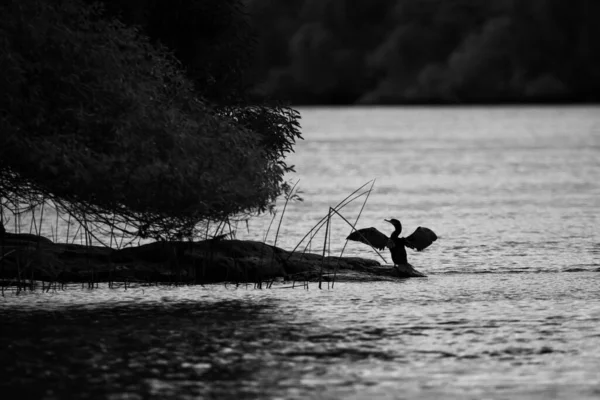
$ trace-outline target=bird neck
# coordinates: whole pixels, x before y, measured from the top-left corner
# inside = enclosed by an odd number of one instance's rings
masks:
[[[392,239],[393,240],[398,238],[402,230],[402,227],[396,227],[396,228],[391,235],[390,239]]]

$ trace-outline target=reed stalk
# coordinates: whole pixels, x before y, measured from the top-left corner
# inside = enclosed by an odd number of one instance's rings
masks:
[[[326,229],[324,239],[323,250],[322,255],[321,266],[319,274],[319,281],[318,288],[321,289],[322,281],[323,270],[325,261],[325,255],[327,247],[327,241],[329,233],[330,224],[331,218],[332,208],[330,207],[328,212],[327,219]]]
[[[31,211],[32,215],[30,221],[29,234],[33,234],[34,231],[34,229],[37,235],[37,227],[35,215],[35,209],[34,207]]]
[[[126,234],[122,233],[119,244],[117,247],[119,249],[123,248],[123,242]],[[129,222],[127,221],[126,220],[124,229],[125,231],[128,227]]]
[[[328,240],[328,257],[332,256],[331,255],[331,230],[329,231]],[[327,280],[328,284],[328,291],[330,288],[330,281],[329,279]],[[329,273],[328,274],[329,276]]]
[[[371,192],[372,192],[376,179],[373,179],[371,186],[367,194],[363,203],[354,224],[355,227],[357,225],[360,218],[365,207]],[[348,239],[346,239],[344,245],[338,258],[338,261],[334,270],[334,274],[331,286],[334,287],[336,277],[339,264],[344,252],[346,247],[348,243]]]
[[[54,208],[56,216],[55,227],[55,232],[56,230],[55,237],[55,243],[58,242],[59,238],[58,232],[59,222],[59,212],[57,206],[56,208],[56,204],[54,204]]]
[[[307,232],[290,253],[288,261],[308,236],[311,236],[304,250],[303,251],[303,255],[310,247],[313,239],[323,226],[328,223],[331,213],[327,215],[320,220]],[[370,193],[372,189],[373,185],[371,187],[368,191],[357,194],[357,193],[370,183],[374,183],[374,180],[371,180],[366,183],[362,185],[347,196],[334,207],[330,208],[337,212],[353,202],[355,200]],[[306,280],[304,283],[304,288],[308,291],[308,283]],[[295,287],[295,280],[293,283],[293,287]]]
[[[263,243],[267,243],[267,238],[270,231],[270,230],[275,218],[276,218],[276,212],[274,212],[270,222],[263,239]]]
[[[236,227],[235,231],[232,227],[231,222],[229,217],[227,217],[227,224],[229,232],[229,235],[230,239],[235,239],[236,237],[237,224],[236,222]]]
[[[52,241],[55,243],[59,242],[58,241],[58,234],[59,218],[59,214],[57,209],[55,203],[53,203],[53,207],[55,211],[56,217],[54,226],[51,225],[51,229]]]
[[[327,221],[327,215],[313,227],[309,233],[310,234],[312,230],[316,230],[312,234],[308,242],[306,247],[304,249],[302,255],[306,252],[310,252],[311,248],[312,241],[317,234]],[[371,192],[364,192],[358,195],[357,195],[350,200],[346,203],[341,205],[338,210],[342,209],[356,199],[367,194]],[[295,251],[299,245],[306,237],[306,234],[305,236],[294,250]],[[337,213],[337,210],[333,209],[336,213]],[[291,253],[290,256],[291,258]]]
[[[0,256],[0,277],[2,280],[1,285],[1,289],[0,287],[2,297],[5,297],[4,290],[4,286],[5,287],[4,283],[5,269],[4,257],[6,256],[4,242],[4,236],[2,233],[0,236],[0,245],[2,248],[2,253]],[[4,232],[4,220],[5,222],[4,213],[4,198],[0,196],[0,226]]]
[[[332,208],[335,210],[340,210],[358,198],[364,196],[371,191],[364,192],[357,195],[351,199],[350,198],[356,194],[356,193],[374,180],[371,180],[360,187],[354,191],[334,207]],[[300,245],[316,228],[321,229],[326,222],[327,216],[325,216],[306,233],[304,237],[300,240],[296,246],[292,251],[292,253],[296,251]]]
[[[293,186],[290,191],[289,194],[285,196],[285,201],[281,216],[278,225],[277,230],[275,235],[274,244],[273,246],[276,246],[280,230],[289,200],[293,197],[294,193],[294,191],[300,181],[299,179]]]
[[[77,235],[79,234],[80,240],[81,243],[81,225],[78,224],[77,230],[75,232],[73,236],[73,240],[72,240],[71,244],[74,244],[76,239],[77,239]]]
[[[115,220],[115,216],[113,214],[113,218],[112,221],[110,225],[110,234],[109,247],[112,248],[113,240],[113,238],[115,238],[114,234],[114,230],[115,228],[114,224]],[[115,243],[116,243],[116,239],[115,239]]]
[[[275,235],[273,247],[276,247],[282,222],[289,202],[294,196],[294,191],[301,180],[298,180],[292,187],[289,193],[285,196],[285,200],[284,204]],[[270,265],[272,267],[274,261],[275,253],[273,250]],[[270,284],[268,284],[267,288],[270,288],[274,280],[272,278]]]
[[[37,232],[38,236],[42,236],[42,229],[43,219],[45,208],[46,201],[43,201],[41,205],[41,209],[39,223],[39,231]]]
[[[345,222],[353,228],[353,230],[358,231],[355,226],[351,223],[344,217],[338,212],[335,210],[333,210],[336,214],[342,218]],[[379,251],[372,246],[370,245],[371,248],[380,256],[383,261],[387,264],[387,260],[379,253]],[[364,239],[364,236],[363,237]]]
[[[69,243],[69,238],[71,222],[71,215],[69,212],[68,217],[69,217],[67,223],[66,243]]]

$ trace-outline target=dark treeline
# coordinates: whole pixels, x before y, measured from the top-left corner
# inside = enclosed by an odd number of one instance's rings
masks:
[[[254,74],[261,83],[256,90],[271,96],[291,98],[295,104],[324,104],[442,102],[568,102],[572,101],[597,102],[600,97],[600,2],[595,0],[358,0],[248,0],[247,5],[259,35]]]

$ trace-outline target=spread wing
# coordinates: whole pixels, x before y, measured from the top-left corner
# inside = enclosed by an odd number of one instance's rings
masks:
[[[375,248],[379,250],[383,250],[388,243],[389,239],[386,235],[382,233],[373,227],[353,231],[347,238],[347,240],[352,240],[361,242],[370,245]]]
[[[431,245],[438,238],[436,234],[431,230],[425,227],[418,227],[411,235],[405,238],[405,246],[413,249],[419,251],[421,251]]]

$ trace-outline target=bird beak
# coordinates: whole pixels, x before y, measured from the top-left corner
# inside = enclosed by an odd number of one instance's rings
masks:
[[[387,219],[385,219],[383,220],[389,223],[391,223],[391,221]]]

